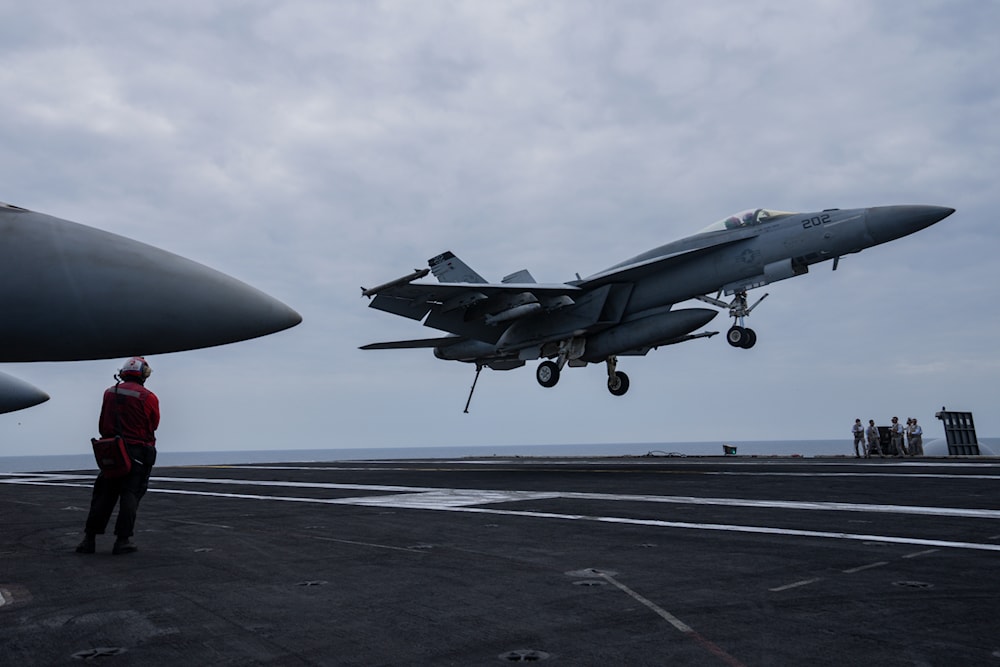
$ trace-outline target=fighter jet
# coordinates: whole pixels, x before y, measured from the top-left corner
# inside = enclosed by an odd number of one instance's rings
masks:
[[[99,359],[163,353],[220,345],[270,334],[299,324],[301,316],[283,303],[235,279],[200,264],[128,238],[5,203],[0,203],[0,306],[5,318],[0,330],[0,362],[62,361]],[[48,400],[47,393],[12,376],[0,373],[0,412],[19,410]]]
[[[430,266],[361,293],[370,299],[370,307],[415,320],[451,334],[445,337],[367,344],[360,349],[432,348],[437,358],[476,364],[476,381],[483,366],[502,371],[521,367],[530,359],[544,359],[537,368],[536,379],[543,387],[555,387],[564,368],[602,362],[607,365],[607,387],[614,396],[626,394],[630,378],[617,368],[619,356],[641,356],[658,347],[716,335],[718,331],[695,332],[719,314],[715,309],[675,306],[693,299],[726,311],[735,320],[725,336],[731,346],[750,349],[758,337],[744,322],[767,293],[750,306],[747,291],[807,273],[811,265],[831,260],[836,271],[840,257],[914,233],[952,215],[954,208],[923,205],[899,205],[800,213],[755,208],[726,217],[695,234],[642,253],[591,276],[556,284],[538,284],[526,269],[511,274],[498,283],[489,283],[449,251],[428,260]],[[433,271],[439,284],[417,281]]]

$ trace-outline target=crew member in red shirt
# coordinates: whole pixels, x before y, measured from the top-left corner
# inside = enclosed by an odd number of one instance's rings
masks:
[[[117,555],[135,552],[137,548],[132,540],[138,505],[147,489],[150,476],[156,458],[155,433],[160,421],[159,402],[157,396],[143,385],[153,371],[143,357],[132,357],[126,361],[116,376],[117,383],[105,390],[99,422],[99,430],[102,437],[122,436],[132,462],[131,471],[123,477],[109,478],[99,473],[94,485],[90,509],[85,528],[85,537],[75,550],[79,553],[95,553],[95,535],[103,534],[117,503],[119,507],[115,528],[116,541],[112,553]]]

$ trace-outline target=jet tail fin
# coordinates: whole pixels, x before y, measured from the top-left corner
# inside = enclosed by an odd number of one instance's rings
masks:
[[[505,284],[512,283],[528,284],[537,282],[527,269],[523,269],[513,273],[503,278],[501,282]]]
[[[467,265],[449,250],[427,261],[431,270],[441,283],[487,283],[487,281]]]

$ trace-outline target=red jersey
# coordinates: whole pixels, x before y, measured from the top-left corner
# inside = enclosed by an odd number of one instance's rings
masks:
[[[99,431],[103,438],[121,434],[128,444],[140,444],[148,446],[155,446],[155,434],[160,418],[158,399],[155,394],[137,382],[127,381],[105,389],[99,424]]]

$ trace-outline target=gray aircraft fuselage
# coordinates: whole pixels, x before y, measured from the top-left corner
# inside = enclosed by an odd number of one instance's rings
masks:
[[[677,302],[722,289],[727,295],[805,273],[810,265],[836,258],[905,236],[936,222],[954,210],[941,207],[906,206],[888,206],[864,209],[830,210],[813,213],[780,214],[771,219],[736,229],[707,232],[670,243],[626,261],[583,282],[594,285],[621,280],[620,271],[656,258],[689,253],[670,267],[669,271],[658,271],[653,265],[645,275],[641,268],[632,270],[634,285],[626,310],[626,315]]]
[[[634,286],[625,311],[626,315],[682,301],[698,295],[721,290],[728,294],[749,289],[807,272],[809,265],[853,253],[916,231],[936,215],[910,217],[916,207],[897,206],[867,209],[831,210],[814,213],[779,214],[770,219],[740,228],[705,232],[670,243],[628,260],[582,282],[590,287],[620,281],[626,271]],[[666,271],[650,261],[671,256],[679,257]],[[898,219],[914,220],[910,223],[899,224]]]

